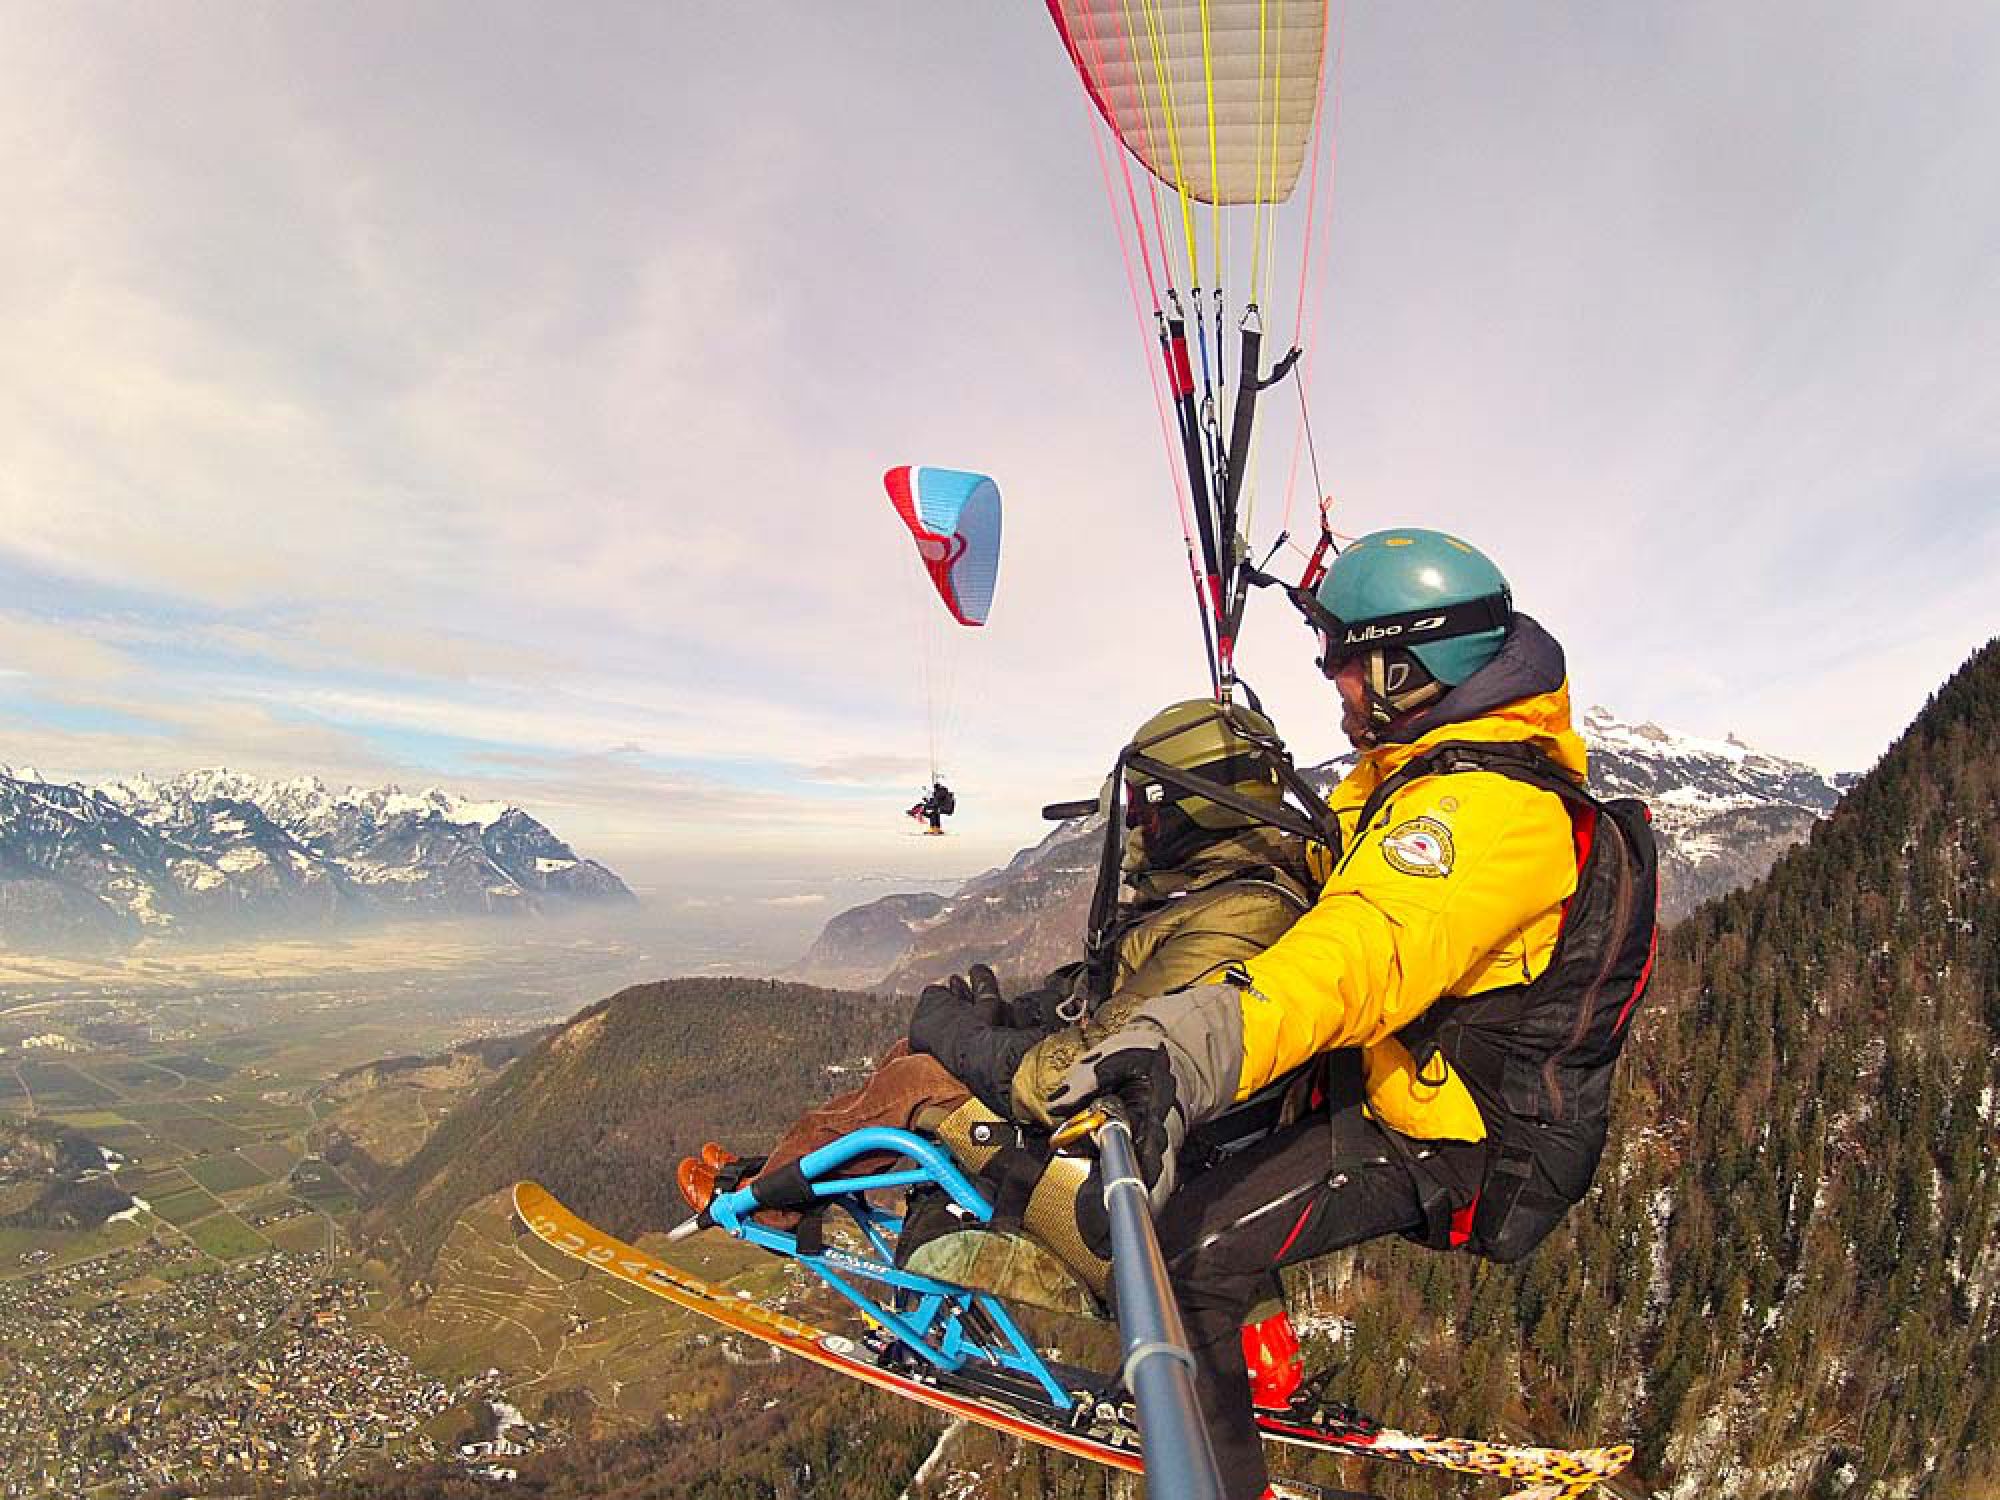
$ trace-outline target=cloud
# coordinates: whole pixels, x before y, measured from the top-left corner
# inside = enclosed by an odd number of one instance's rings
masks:
[[[34,586],[0,615],[0,687],[15,707],[9,756],[104,772],[210,763],[458,786],[523,802],[597,848],[666,844],[714,858],[902,857],[905,795],[940,754],[960,796],[959,839],[911,858],[997,859],[1037,831],[1041,802],[1089,793],[1133,724],[1205,686],[1167,452],[1147,392],[1151,332],[1132,323],[1074,80],[1043,18],[1010,8],[859,5],[749,13],[672,7],[567,18],[448,5],[384,24],[348,11],[132,15],[76,6],[41,18],[0,57],[0,163],[16,213],[0,250],[0,562]],[[1462,531],[1500,558],[1522,603],[1567,641],[1579,697],[1849,765],[1872,754],[1983,629],[2000,560],[2000,378],[1985,331],[2000,324],[2000,202],[1967,189],[2000,171],[2000,123],[1968,58],[2000,44],[1990,8],[1843,15],[1783,4],[1636,20],[1622,11],[1469,10],[1444,31],[1391,7],[1346,18],[1339,164],[1310,370],[1315,451],[1346,531],[1413,519]],[[1002,480],[1008,540],[993,622],[952,640],[952,671],[927,678],[924,586],[879,489],[882,469],[911,460],[984,468]],[[1238,657],[1306,761],[1338,748],[1335,715],[1303,631],[1271,596],[1254,602]],[[1274,389],[1257,470],[1259,548],[1275,533],[1296,438],[1292,389]]]
[[[128,655],[66,627],[0,612],[0,670],[10,675],[100,686],[132,675],[137,665]]]
[[[873,787],[903,786],[913,781],[928,780],[929,768],[925,760],[911,756],[871,755],[855,755],[838,762],[813,765],[802,768],[800,775],[803,780],[822,784]]]

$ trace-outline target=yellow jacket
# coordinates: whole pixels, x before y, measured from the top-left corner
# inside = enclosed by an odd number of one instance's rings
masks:
[[[1436,729],[1411,742],[1370,749],[1327,799],[1341,824],[1345,854],[1325,875],[1316,905],[1270,948],[1242,966],[1250,978],[1242,998],[1243,1064],[1235,1097],[1242,1099],[1326,1049],[1361,1047],[1370,1113],[1402,1133],[1421,1139],[1482,1140],[1487,1132],[1471,1093],[1439,1056],[1420,1080],[1410,1052],[1393,1035],[1441,998],[1467,996],[1532,980],[1547,965],[1577,875],[1571,820],[1559,797],[1493,771],[1464,771],[1418,778],[1396,793],[1365,830],[1353,826],[1374,790],[1411,760],[1440,744],[1466,741],[1528,743],[1580,778],[1586,769],[1585,745],[1571,727],[1567,683]]]

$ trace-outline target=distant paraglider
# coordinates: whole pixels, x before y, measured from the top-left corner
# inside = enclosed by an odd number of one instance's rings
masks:
[[[932,835],[942,835],[942,819],[956,812],[956,796],[942,780],[934,781],[924,797],[906,811],[909,817],[927,825],[924,831]]]
[[[901,466],[887,471],[885,485],[892,503],[910,533],[940,599],[960,625],[975,627],[985,625],[998,577],[1001,531],[1001,496],[993,479],[982,474],[925,466]]]
[[[912,540],[925,578],[917,633],[923,641],[930,784],[907,815],[926,825],[924,833],[942,834],[942,819],[956,812],[957,799],[945,782],[942,767],[954,726],[956,636],[959,628],[978,628],[986,623],[997,585],[1001,537],[1001,495],[995,482],[984,474],[940,467],[908,465],[890,469],[883,478],[890,501]]]

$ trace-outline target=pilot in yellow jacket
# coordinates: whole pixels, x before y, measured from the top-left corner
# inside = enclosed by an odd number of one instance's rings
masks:
[[[1322,867],[1316,905],[1270,947],[1228,977],[1150,1000],[1113,1035],[1097,1038],[1046,1091],[1047,1113],[1060,1117],[1109,1094],[1122,1101],[1157,1202],[1173,1193],[1176,1158],[1188,1131],[1300,1067],[1321,1059],[1323,1110],[1276,1131],[1188,1182],[1161,1220],[1161,1239],[1197,1365],[1197,1389],[1229,1500],[1253,1500],[1266,1481],[1239,1327],[1277,1268],[1383,1235],[1431,1230],[1438,1207],[1470,1217],[1487,1165],[1487,1124],[1467,1087],[1435,1049],[1419,1065],[1398,1034],[1440,1000],[1522,985],[1547,966],[1579,868],[1570,815],[1561,795],[1494,770],[1462,769],[1388,783],[1437,746],[1468,742],[1524,749],[1580,783],[1586,751],[1572,728],[1562,648],[1533,620],[1517,613],[1498,567],[1467,543],[1435,531],[1400,529],[1366,536],[1340,555],[1314,595],[1297,596],[1320,634],[1322,669],[1340,692],[1342,725],[1360,760],[1329,798],[1342,838]]]
[[[1352,826],[1375,789],[1424,752],[1446,742],[1527,743],[1582,781],[1585,746],[1570,726],[1567,689],[1555,688],[1431,730],[1414,740],[1371,747],[1328,799],[1341,824],[1345,852],[1325,878],[1315,907],[1269,950],[1245,964],[1240,1006],[1243,1057],[1233,1096],[1241,1099],[1323,1051],[1362,1048],[1367,1103],[1377,1119],[1414,1138],[1480,1140],[1486,1132],[1470,1094],[1439,1057],[1420,1072],[1395,1034],[1441,997],[1465,996],[1529,981],[1539,974],[1553,950],[1563,905],[1575,888],[1577,867],[1568,812],[1559,798],[1496,771],[1466,771],[1409,782],[1363,829]]]

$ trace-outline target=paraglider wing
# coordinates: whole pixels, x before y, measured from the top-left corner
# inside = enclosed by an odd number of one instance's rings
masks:
[[[1047,0],[1049,10],[1091,99],[1122,143],[1150,173],[1197,200],[1211,204],[1276,203],[1289,198],[1308,152],[1318,102],[1326,23],[1326,1],[1216,0]]]
[[[998,574],[1001,531],[1001,503],[998,488],[990,477],[976,473],[925,466],[900,466],[885,473],[885,487],[895,508],[908,530],[941,600],[960,625],[983,626],[991,607]]]

